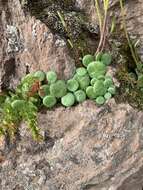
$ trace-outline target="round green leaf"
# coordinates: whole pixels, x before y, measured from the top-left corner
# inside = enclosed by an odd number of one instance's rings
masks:
[[[94,56],[90,55],[85,55],[83,58],[82,62],[85,67],[87,67],[90,63],[94,61]]]
[[[69,107],[73,105],[74,105],[75,101],[75,98],[73,94],[71,93],[67,93],[66,95],[61,98],[61,102],[65,107]]]
[[[79,86],[78,82],[74,79],[71,79],[67,81],[67,89],[72,92],[76,91],[77,90]]]
[[[52,108],[56,103],[56,98],[54,96],[48,95],[49,96],[45,96],[43,100],[43,105],[47,107],[48,108]]]
[[[74,93],[77,103],[78,102],[80,103],[86,100],[86,95],[84,91],[83,90],[79,90]]]

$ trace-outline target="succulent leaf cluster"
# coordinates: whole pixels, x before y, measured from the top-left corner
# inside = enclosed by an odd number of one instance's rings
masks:
[[[47,107],[47,108],[51,108],[55,106],[57,103],[61,103],[63,106],[68,107],[72,106],[76,103],[80,103],[88,99],[94,100],[98,105],[102,105],[103,104],[107,101],[114,95],[115,95],[116,90],[111,76],[106,76],[107,68],[107,67],[111,62],[111,55],[108,53],[98,53],[98,55],[94,56],[89,54],[84,56],[82,60],[82,62],[83,66],[78,68],[77,68],[72,78],[66,81],[62,80],[59,80],[55,71],[49,71],[42,76],[46,76],[46,81],[44,78],[44,82],[41,82],[42,85],[39,88],[38,93],[43,102],[43,105]],[[38,74],[43,72],[37,71],[37,72]]]
[[[8,134],[13,137],[16,132],[18,124],[23,120],[27,122],[28,126],[31,131],[34,138],[41,138],[38,127],[37,120],[37,114],[39,107],[44,106],[50,109],[54,107],[57,103],[61,103],[64,107],[71,107],[77,103],[81,103],[87,99],[90,99],[96,102],[97,105],[102,105],[110,99],[116,92],[116,88],[113,81],[111,76],[106,75],[107,70],[107,66],[111,63],[111,55],[107,53],[99,53],[95,56],[89,55],[84,55],[82,62],[83,66],[76,69],[76,70],[72,78],[66,81],[58,79],[57,75],[55,71],[48,71],[47,73],[42,71],[37,71],[34,73],[29,74],[22,78],[20,85],[16,88],[15,93],[10,93],[7,95],[0,95],[0,134]],[[142,77],[140,80],[142,81]]]

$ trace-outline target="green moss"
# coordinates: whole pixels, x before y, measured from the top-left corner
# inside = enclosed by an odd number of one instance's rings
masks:
[[[96,78],[99,80],[105,81],[103,80],[105,80],[105,76],[104,75],[100,75]]]
[[[42,70],[32,74],[29,74],[23,78],[20,85],[19,85],[14,94],[11,90],[8,95],[4,96],[0,96],[0,111],[2,115],[0,113],[0,134],[5,134],[5,132],[12,136],[16,133],[17,127],[22,120],[26,121],[30,130],[32,131],[33,137],[37,139],[41,139],[38,127],[37,116],[38,109],[43,105],[48,108],[51,108],[55,106],[57,102],[61,101],[62,105],[69,107],[75,104],[75,102],[81,103],[86,100],[86,94],[88,98],[93,100],[99,105],[104,104],[106,100],[108,100],[116,93],[116,89],[113,83],[112,78],[108,76],[104,76],[106,70],[106,66],[101,62],[90,62],[87,68],[82,67],[78,68],[73,78],[67,81],[61,80],[57,80],[57,76],[55,72],[49,71],[46,76],[48,83],[45,79],[45,74]],[[88,76],[92,74],[92,70],[97,78],[91,78]],[[140,88],[140,92],[143,92],[143,88]],[[92,86],[89,86],[91,82]],[[88,69],[89,74],[87,72]]]
[[[140,75],[138,78],[137,82],[137,86],[140,88],[142,88],[143,86],[143,75]]]
[[[11,104],[12,108],[16,110],[22,111],[22,109],[24,106],[26,102],[23,100],[14,100]]]

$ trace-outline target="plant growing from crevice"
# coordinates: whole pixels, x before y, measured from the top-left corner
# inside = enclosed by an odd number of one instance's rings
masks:
[[[139,60],[135,50],[133,46],[127,31],[126,23],[125,14],[123,3],[123,0],[120,0],[120,5],[122,17],[122,22],[125,35],[126,38],[130,49],[131,54],[136,65],[137,67],[139,63]]]
[[[8,135],[11,139],[14,138],[15,134],[16,134],[21,121],[22,121],[26,122],[28,127],[31,132],[34,139],[41,139],[41,138],[38,127],[37,117],[38,109],[36,105],[35,105],[30,101],[18,99],[14,101],[12,95],[11,97],[7,96],[6,100],[1,104],[0,121],[0,131],[2,135]]]
[[[105,44],[107,34],[108,30],[107,24],[108,22],[108,14],[109,4],[109,0],[103,0],[103,10],[104,14],[102,18],[102,14],[101,12],[102,10],[100,9],[100,5],[98,0],[95,0],[95,5],[98,17],[100,29],[100,39],[97,50],[96,49],[96,54],[98,54],[98,53],[103,51]]]
[[[70,107],[78,103],[81,103],[87,99],[91,99],[97,103],[97,105],[101,105],[108,101],[115,93],[116,90],[113,82],[111,77],[105,75],[108,67],[107,60],[102,63],[101,61],[97,61],[95,56],[89,55],[84,56],[82,61],[83,67],[77,68],[72,78],[66,81],[64,80],[57,80],[57,75],[55,71],[49,71],[46,73],[42,71],[36,71],[35,73],[29,74],[22,78],[21,82],[16,88],[15,92],[9,92],[9,94],[0,94],[0,101],[1,104],[0,109],[0,134],[5,135],[9,135],[13,139],[16,133],[21,122],[22,121],[26,122],[28,127],[31,132],[34,139],[42,139],[38,126],[37,115],[40,108],[45,107],[48,109],[52,109],[56,104],[61,103],[65,107]],[[109,64],[109,58],[108,61]]]
[[[33,74],[29,74],[22,78],[20,85],[16,88],[15,93],[11,92],[7,94],[5,94],[5,99],[3,99],[3,101],[0,106],[0,128],[1,134],[6,135],[6,133],[9,137],[13,138],[18,129],[18,125],[19,126],[21,121],[26,121],[27,125],[31,132],[34,139],[41,139],[41,136],[39,132],[37,119],[38,107],[38,102],[39,98],[37,93],[39,89],[40,84],[41,77],[39,78],[39,73],[38,76],[34,76],[35,74],[36,73]],[[0,100],[4,96],[0,96]],[[36,74],[37,75],[37,71]]]
[[[64,17],[60,11],[57,11],[57,13],[62,24],[64,28],[67,33],[69,39],[67,40],[69,44],[72,49],[74,48],[74,45],[73,40],[70,34],[66,23],[64,19]]]
[[[117,59],[119,58],[120,60],[118,65],[117,70],[116,76],[120,83],[120,87],[118,90],[119,96],[117,97],[117,101],[120,102],[121,101],[126,102],[126,101],[134,107],[138,108],[139,109],[143,109],[143,100],[142,95],[143,91],[142,90],[143,82],[142,77],[143,69],[143,65],[137,52],[136,42],[131,38],[128,32],[127,27],[125,13],[125,6],[123,2],[125,1],[121,0],[118,2],[120,3],[121,15],[122,23],[121,21],[123,32],[123,34],[121,30],[120,33],[121,33],[120,40],[120,46],[118,49],[117,55],[119,55]],[[115,90],[111,89],[110,89],[112,93]]]

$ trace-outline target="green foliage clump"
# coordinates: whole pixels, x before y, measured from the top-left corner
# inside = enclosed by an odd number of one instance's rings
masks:
[[[12,108],[20,111],[22,107],[23,109],[25,102],[24,100],[23,100],[14,100],[11,104]]]
[[[143,88],[143,75],[141,75],[138,77],[137,84],[138,88]]]
[[[107,55],[105,54],[96,56],[96,61],[94,61],[94,56],[90,55],[84,56],[83,61],[83,67],[77,68],[73,78],[66,81],[62,80],[57,80],[57,75],[54,71],[50,71],[46,73],[42,71],[36,71],[35,73],[29,74],[22,78],[21,82],[16,89],[14,93],[10,93],[6,95],[0,95],[0,134],[8,135],[12,137],[16,134],[19,125],[21,121],[25,121],[32,133],[33,137],[37,139],[42,139],[39,131],[37,119],[37,115],[39,108],[43,105],[47,108],[53,108],[59,101],[64,107],[69,107],[73,106],[76,102],[80,103],[84,101],[88,98],[95,101],[98,105],[102,105],[112,97],[116,93],[116,89],[113,81],[110,76],[106,76],[107,66],[109,62],[107,64]],[[103,55],[106,62],[102,62]]]
[[[105,81],[103,80],[105,80],[105,76],[104,75],[100,75],[96,78],[99,80]]]
[[[115,86],[112,86],[108,88],[108,92],[109,92],[113,95],[115,95],[116,91],[116,90]]]
[[[104,82],[104,86],[107,88],[111,86],[112,84],[113,86],[113,82],[112,78],[106,78]]]
[[[37,115],[38,111],[37,106],[35,106],[32,102],[25,100],[18,99],[13,101],[13,97],[11,96],[12,97],[7,97],[5,101],[1,106],[2,110],[0,114],[0,131],[2,135],[9,135],[10,138],[14,138],[18,128],[18,126],[22,120],[26,122],[31,132],[34,139],[39,139],[41,138],[38,127],[37,120]]]
[[[22,78],[21,82],[16,89],[16,94],[24,98],[24,99],[28,99],[29,97],[34,96],[37,92],[39,88],[40,84],[40,82],[39,78],[35,77],[34,74],[30,74],[26,75],[26,76]]]

